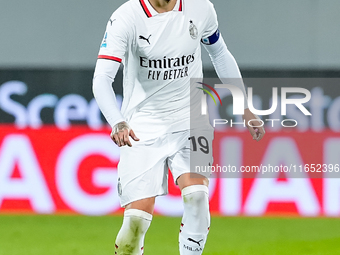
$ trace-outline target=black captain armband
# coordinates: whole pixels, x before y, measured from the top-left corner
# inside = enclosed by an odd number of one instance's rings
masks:
[[[220,35],[220,31],[217,29],[215,33],[213,33],[210,37],[206,38],[202,38],[201,41],[203,44],[207,45],[211,45],[216,43],[219,39]]]

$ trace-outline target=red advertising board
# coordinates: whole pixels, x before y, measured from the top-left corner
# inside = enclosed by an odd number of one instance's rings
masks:
[[[340,217],[340,180],[339,176],[340,150],[340,134],[331,131],[313,132],[268,132],[260,143],[254,142],[248,133],[234,131],[216,132],[214,142],[214,174],[210,181],[210,200],[212,214],[233,216],[240,215],[248,216],[277,215],[287,214],[301,216],[323,216]],[[101,215],[121,212],[117,190],[117,166],[119,159],[119,148],[109,139],[109,129],[94,131],[85,126],[73,127],[67,130],[61,130],[53,126],[45,126],[40,129],[18,129],[11,125],[2,124],[0,128],[0,213],[72,213],[92,215]],[[180,193],[170,177],[168,196],[158,198],[155,209],[157,213],[165,215],[181,215],[182,209]],[[238,173],[231,178],[223,178],[223,173],[216,170],[227,169],[236,168]],[[271,178],[264,178],[263,172],[272,170]],[[283,170],[276,173],[275,168]]]

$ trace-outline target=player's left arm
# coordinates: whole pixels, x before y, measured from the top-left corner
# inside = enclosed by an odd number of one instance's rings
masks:
[[[254,140],[259,141],[264,137],[265,131],[259,120],[259,117],[254,114],[250,111],[248,107],[247,96],[244,85],[241,73],[239,68],[235,59],[228,49],[218,28],[217,16],[212,4],[209,3],[209,9],[210,11],[206,23],[207,25],[202,38],[202,42],[205,48],[208,52],[214,66],[216,72],[221,81],[226,84],[231,78],[233,84],[241,89],[244,95],[244,109],[245,109],[243,117],[245,121],[247,127]]]
[[[246,125],[254,140],[260,141],[263,137],[265,133],[263,126],[261,126],[261,122],[256,119],[260,119],[248,109],[247,96],[239,68],[235,59],[228,49],[223,39],[223,38],[218,31],[213,35],[216,41],[212,44],[206,44],[203,42],[204,45],[209,54],[215,69],[218,76],[222,82],[227,83],[226,80],[232,78],[232,83],[241,89],[244,95],[245,101],[244,109],[245,107],[243,118],[245,121]]]

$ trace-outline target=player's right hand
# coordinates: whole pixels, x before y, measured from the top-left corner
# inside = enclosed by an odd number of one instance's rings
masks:
[[[132,147],[132,145],[129,139],[129,135],[134,141],[139,141],[139,137],[138,139],[134,132],[126,122],[120,122],[114,126],[110,135],[112,140],[120,147],[127,145],[130,147]]]

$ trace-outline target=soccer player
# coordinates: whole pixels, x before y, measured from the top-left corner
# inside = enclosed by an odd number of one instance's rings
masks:
[[[210,227],[210,220],[207,176],[199,174],[190,174],[190,157],[196,155],[200,164],[210,165],[212,161],[211,143],[213,139],[213,131],[207,116],[202,115],[190,121],[190,111],[199,107],[203,91],[190,89],[190,78],[202,78],[201,43],[209,53],[219,78],[242,78],[235,60],[227,48],[218,28],[217,18],[213,5],[207,0],[129,0],[115,11],[108,22],[98,57],[93,82],[93,92],[101,111],[112,128],[111,138],[121,149],[121,156],[118,168],[118,188],[121,204],[125,209],[123,223],[116,239],[116,254],[144,254],[144,238],[152,219],[155,197],[167,194],[168,169],[170,168],[175,181],[181,190],[184,206],[184,211],[179,237],[179,249],[181,255],[190,255],[202,254]],[[123,93],[123,102],[121,110],[117,107],[115,95],[112,85],[121,62],[124,66]],[[259,140],[264,136],[264,128],[253,128],[247,126],[254,139]],[[246,106],[244,117],[246,123],[250,122],[254,126],[260,124]],[[237,83],[246,96],[243,82]],[[201,144],[204,148],[196,149]],[[196,144],[198,138],[202,139]],[[199,124],[193,127],[193,123]]]

